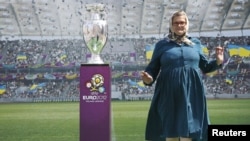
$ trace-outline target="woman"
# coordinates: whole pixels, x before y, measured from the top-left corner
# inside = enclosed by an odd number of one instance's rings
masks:
[[[187,34],[189,22],[186,13],[183,11],[179,11],[174,13],[170,21],[170,30],[168,38],[162,40],[157,43],[154,50],[151,61],[143,72],[141,72],[141,77],[145,85],[151,86],[155,82],[156,82],[154,94],[148,115],[146,130],[146,140],[155,141],[183,141],[206,140],[207,129],[209,123],[204,86],[202,79],[202,73],[208,73],[220,68],[223,61],[223,47],[216,47],[216,60],[208,61],[205,57],[202,52],[201,42],[195,38],[188,37]]]

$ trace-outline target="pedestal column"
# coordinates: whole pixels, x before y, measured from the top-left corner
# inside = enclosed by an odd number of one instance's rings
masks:
[[[82,64],[80,70],[80,141],[110,141],[111,137],[111,125],[110,121],[111,109],[111,72],[110,68],[108,64]]]

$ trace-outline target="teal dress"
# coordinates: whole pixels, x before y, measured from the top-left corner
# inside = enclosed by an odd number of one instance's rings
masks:
[[[207,140],[207,130],[209,123],[204,85],[202,79],[202,73],[209,73],[221,67],[222,66],[217,65],[216,60],[209,61],[204,55],[202,51],[202,47],[200,41],[196,38],[189,38],[195,44],[191,45],[183,44],[178,44],[166,38],[158,42],[155,47],[151,60],[145,70],[148,73],[152,76],[154,81],[150,84],[145,84],[150,86],[156,82],[154,94],[149,111],[146,128],[145,139],[153,141],[165,141],[165,138],[178,137],[190,137],[194,140]]]

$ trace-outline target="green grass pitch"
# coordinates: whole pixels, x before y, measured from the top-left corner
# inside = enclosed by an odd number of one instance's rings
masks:
[[[62,103],[0,103],[0,141],[79,141],[79,102],[70,102]],[[112,141],[144,141],[144,134],[145,126],[148,110],[150,105],[150,101],[112,101],[111,105],[112,109],[112,134],[111,132]],[[218,99],[216,100],[208,100],[208,107],[210,118],[212,124],[250,124],[250,99]]]

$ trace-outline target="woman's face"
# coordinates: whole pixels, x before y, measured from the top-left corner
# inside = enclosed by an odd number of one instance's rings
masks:
[[[186,17],[184,16],[177,16],[173,18],[172,26],[175,34],[178,35],[182,35],[186,33],[187,25],[186,21]]]

